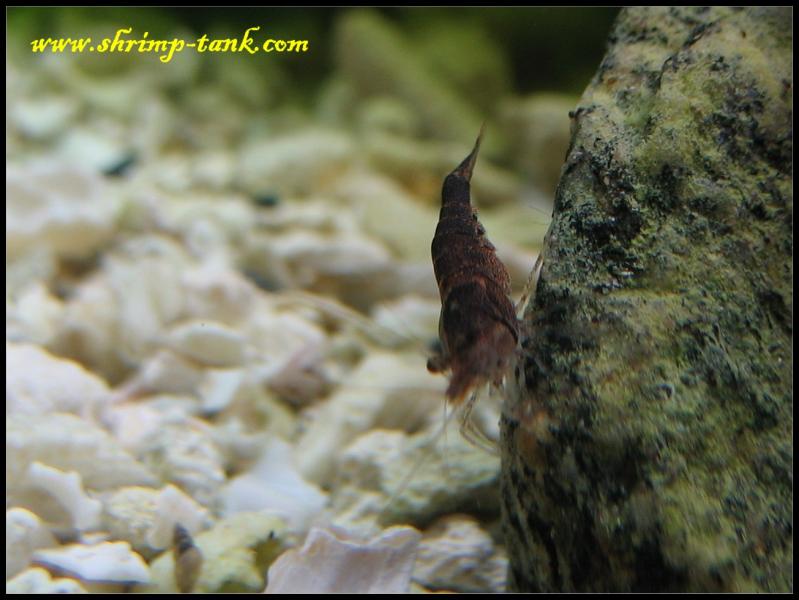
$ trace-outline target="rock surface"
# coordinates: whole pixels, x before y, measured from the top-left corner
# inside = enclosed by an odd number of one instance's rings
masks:
[[[241,513],[219,521],[213,528],[194,537],[194,543],[204,558],[194,593],[210,593],[259,592],[264,589],[266,569],[285,548],[286,542],[284,537],[285,525],[278,517],[259,513]],[[174,593],[178,590],[175,578],[175,564],[173,551],[166,551],[152,563],[152,592]]]
[[[311,529],[305,542],[301,548],[290,550],[277,559],[269,569],[266,593],[275,594],[302,594],[339,593],[360,594],[373,593],[386,594],[407,592],[420,535],[418,531],[410,527],[397,527],[388,529],[380,535],[365,542],[348,538],[338,533],[316,528]]]
[[[507,558],[502,550],[497,549],[490,535],[480,527],[479,523],[473,518],[455,514],[443,518],[430,527],[421,541],[414,571],[414,580],[431,590],[444,590],[465,593],[470,593],[488,590],[495,592],[503,592],[507,568]]]
[[[8,171],[6,185],[6,225],[7,251],[12,258],[36,248],[47,250],[59,256],[80,257],[89,254],[113,235],[113,222],[120,203],[108,201],[102,179],[96,174],[86,171],[42,162],[25,168],[11,167]]]
[[[53,412],[74,413],[85,419],[95,421],[110,399],[110,391],[104,381],[83,368],[80,364],[54,356],[35,345],[6,343],[6,404],[8,413],[22,415],[43,415]]]
[[[86,589],[74,579],[64,578],[52,578],[48,572],[42,568],[35,567],[26,570],[14,577],[8,580],[6,584],[6,592],[9,594],[64,594],[89,593]]]
[[[516,371],[520,392],[507,398],[502,425],[504,526],[510,562],[509,587],[526,591],[792,591],[792,159],[792,37],[790,8],[675,8],[659,7],[622,10],[611,36],[609,50],[573,116],[573,137],[558,191],[536,296],[526,311],[525,361]]]
[[[93,546],[74,544],[54,549],[39,550],[33,554],[33,559],[36,564],[64,573],[88,583],[118,583],[123,585],[142,584],[150,583],[149,569],[139,555],[132,551],[127,542],[104,542]]]
[[[32,553],[38,549],[55,546],[57,542],[54,537],[37,516],[28,510],[20,508],[12,508],[6,512],[6,578],[10,579],[28,567]]]

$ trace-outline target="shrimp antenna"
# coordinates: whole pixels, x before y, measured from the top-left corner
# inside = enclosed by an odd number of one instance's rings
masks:
[[[444,403],[444,409],[445,417],[442,423],[440,430],[433,434],[420,449],[420,455],[417,460],[412,466],[395,489],[384,503],[378,516],[379,519],[387,515],[391,507],[397,499],[406,489],[408,485],[421,467],[430,461],[430,456],[425,450],[426,445],[434,448],[443,437],[446,439],[446,431],[454,416],[459,412],[454,408],[447,414],[446,408],[448,403]],[[445,460],[445,469],[447,469]]]

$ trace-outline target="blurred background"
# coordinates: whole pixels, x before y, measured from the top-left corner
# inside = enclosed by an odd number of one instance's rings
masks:
[[[429,245],[436,222],[442,178],[467,154],[484,120],[488,126],[473,181],[474,199],[491,239],[510,268],[517,295],[523,286],[544,234],[569,135],[569,114],[599,61],[616,9],[517,8],[311,9],[12,8],[8,10],[7,139],[8,190],[7,260],[10,266],[26,258],[6,276],[13,293],[44,268],[52,275],[49,290],[63,295],[69,286],[68,267],[87,272],[110,239],[154,226],[178,236],[197,258],[218,257],[266,290],[297,288],[330,294],[363,313],[394,293],[414,292],[436,298],[435,282],[430,277]],[[165,64],[158,53],[31,52],[31,41],[41,38],[113,38],[117,28],[134,28],[123,39],[198,39],[240,39],[247,28],[257,26],[252,39],[308,40],[308,52],[261,53],[181,51]],[[34,212],[28,195],[13,194],[43,170],[58,189],[60,172],[73,168],[69,186],[98,184],[106,194],[95,207],[87,200],[42,201]],[[425,265],[425,271],[383,272],[363,256],[383,255],[399,264]],[[245,215],[261,225],[242,230],[232,215]],[[315,253],[327,254],[328,265],[309,265],[305,259]],[[336,220],[325,241],[315,220]],[[376,290],[352,284],[367,273]],[[52,212],[75,213],[53,224]],[[31,255],[44,264],[30,269]],[[294,233],[283,241],[273,233]]]
[[[7,432],[7,504],[32,511],[45,529],[80,540],[84,534],[103,530],[148,561],[156,589],[174,591],[174,580],[157,576],[165,544],[140,535],[165,514],[138,513],[143,523],[128,520],[123,485],[149,485],[146,495],[173,484],[185,495],[181,522],[196,536],[237,513],[273,511],[291,525],[284,547],[296,544],[312,522],[331,522],[349,531],[372,532],[397,522],[423,529],[430,559],[417,565],[413,580],[425,590],[503,591],[506,563],[498,526],[498,459],[449,434],[446,452],[429,440],[440,432],[445,378],[425,372],[426,351],[436,339],[440,304],[430,256],[443,178],[470,152],[483,121],[487,126],[472,182],[472,197],[489,236],[509,270],[518,299],[539,252],[569,139],[569,115],[600,61],[616,8],[218,9],[104,8],[7,8],[6,216]],[[253,40],[308,40],[308,52],[203,53],[185,49],[164,64],[157,53],[32,52],[31,41],[43,38],[113,38],[118,28],[134,28],[122,39],[237,39],[254,26]],[[35,460],[67,477],[76,472],[89,495],[63,501],[57,487],[31,475]],[[497,402],[477,405],[476,426],[488,439],[497,435]],[[465,552],[457,564],[479,566],[458,574],[445,565],[455,547]],[[262,590],[264,564],[257,574],[234,589]],[[94,435],[109,447],[73,447],[73,439]],[[6,576],[24,570],[30,557],[21,551]],[[73,518],[83,502],[92,518]],[[200,579],[203,592],[220,590]],[[97,472],[104,463],[115,475]]]
[[[507,79],[508,91],[524,94],[544,90],[580,93],[591,76],[603,51],[606,37],[618,9],[602,7],[570,8],[464,8],[418,8],[378,8],[372,10],[409,43],[421,42],[420,52],[425,59],[441,53],[452,54],[454,45],[476,34],[481,45],[472,47],[473,41],[459,51],[467,60],[488,50],[500,71],[496,76]],[[226,33],[235,36],[248,27],[259,25],[286,38],[313,40],[313,52],[302,57],[301,69],[291,60],[280,66],[289,71],[297,87],[311,97],[323,82],[332,75],[337,63],[334,51],[338,24],[353,8],[226,8],[222,11],[212,8],[44,8],[13,7],[8,14],[8,33],[15,40],[27,41],[28,37],[66,35],[79,36],[74,27],[95,23],[113,26],[126,23],[139,29],[145,28],[153,34],[166,35],[182,30],[198,34]],[[442,46],[431,52],[431,46],[439,44],[431,36],[442,36]],[[433,57],[432,68],[438,69],[442,63]]]
[[[467,154],[483,121],[488,125],[473,185],[490,237],[501,246],[534,249],[540,244],[568,141],[568,114],[601,58],[605,37],[617,10],[604,8],[318,9],[11,8],[8,12],[7,161],[16,166],[33,159],[73,165],[110,177],[153,184],[164,192],[189,192],[238,194],[261,209],[317,193],[344,199],[343,209],[363,213],[356,196],[377,193],[374,204],[381,203],[378,179],[411,202],[405,230],[389,234],[389,251],[420,260],[422,242],[432,234],[442,177]],[[257,43],[269,38],[308,41],[308,52],[260,53],[198,53],[186,48],[165,65],[157,53],[31,52],[31,41],[40,38],[112,38],[119,27],[134,28],[124,39],[140,39],[145,30],[151,39],[239,39],[252,26],[261,26],[252,36]],[[239,257],[262,286],[276,288],[289,283],[274,273],[262,273]],[[351,184],[356,173],[373,175],[374,190]],[[112,221],[142,207],[124,201]],[[387,201],[385,219],[404,210]],[[12,258],[23,241],[12,235],[9,248]],[[368,308],[356,298],[344,298],[358,309]],[[522,256],[509,256],[514,266]],[[422,235],[422,219],[430,221]]]

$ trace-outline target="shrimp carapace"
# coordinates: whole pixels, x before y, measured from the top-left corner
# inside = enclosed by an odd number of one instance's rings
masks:
[[[428,369],[434,373],[451,369],[451,376],[446,395],[451,402],[459,404],[470,389],[482,384],[500,382],[516,349],[519,337],[519,327],[514,307],[509,298],[511,290],[509,273],[496,255],[494,247],[487,238],[470,201],[470,182],[483,132],[482,128],[473,150],[456,169],[445,178],[442,193],[442,204],[438,223],[432,243],[432,259],[442,305],[439,322],[441,352],[428,361]]]

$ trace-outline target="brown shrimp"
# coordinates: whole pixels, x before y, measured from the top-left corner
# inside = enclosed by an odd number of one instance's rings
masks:
[[[446,394],[449,402],[456,406],[460,405],[469,391],[486,383],[499,385],[513,359],[519,338],[519,325],[514,306],[509,297],[511,290],[509,272],[496,255],[494,247],[487,238],[470,201],[470,181],[483,133],[482,128],[472,152],[443,182],[441,213],[432,244],[433,265],[442,304],[439,322],[439,336],[442,348],[440,353],[428,360],[427,369],[432,372],[452,371]]]

